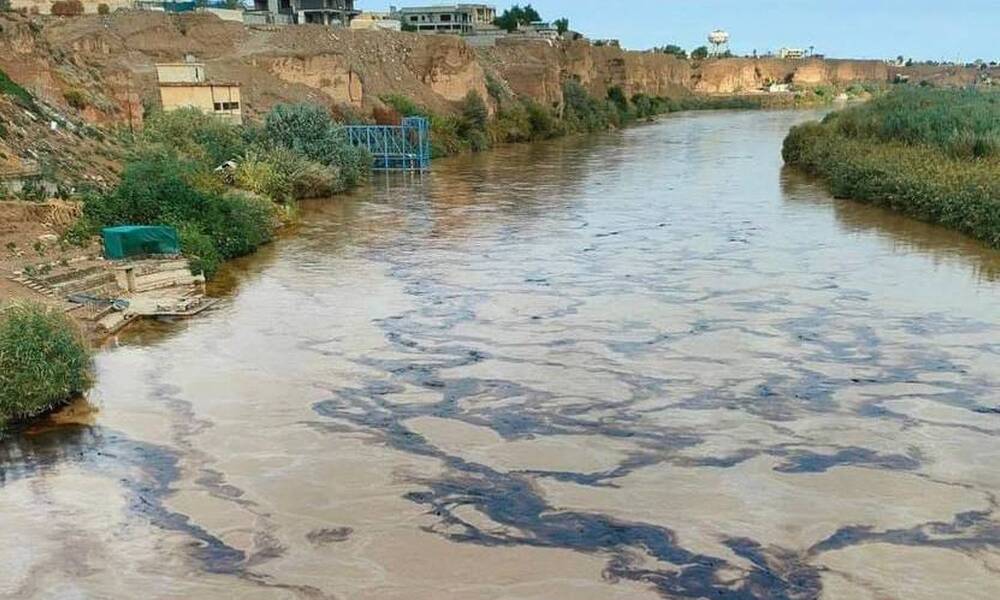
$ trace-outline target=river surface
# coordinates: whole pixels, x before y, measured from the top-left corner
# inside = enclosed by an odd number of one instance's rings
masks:
[[[817,183],[781,167],[780,144],[789,126],[815,115],[799,112],[718,112],[679,115],[617,133],[522,146],[437,162],[428,176],[381,178],[352,196],[305,205],[298,230],[225,273],[219,308],[193,321],[138,326],[97,356],[97,382],[87,400],[0,444],[0,598],[27,598],[623,599],[666,598],[997,599],[1000,592],[1000,254],[950,232],[830,196]]]

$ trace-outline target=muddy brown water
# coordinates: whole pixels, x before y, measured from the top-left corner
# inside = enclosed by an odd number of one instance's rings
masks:
[[[779,145],[788,127],[813,115],[797,112],[683,114],[624,132],[527,146],[437,162],[430,176],[381,178],[351,197],[307,204],[298,231],[229,270],[219,286],[223,304],[200,319],[134,328],[97,357],[97,383],[90,395],[51,421],[12,435],[0,447],[0,596],[14,598],[652,599],[673,598],[991,599],[1000,597],[1000,254],[947,231],[830,196],[815,182],[782,168]]]

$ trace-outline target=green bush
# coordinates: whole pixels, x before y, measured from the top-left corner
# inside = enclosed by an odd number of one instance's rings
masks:
[[[567,129],[572,132],[590,132],[607,130],[612,124],[608,103],[599,101],[588,93],[581,84],[573,80],[568,80],[563,87],[564,107],[563,120]]]
[[[607,95],[608,99],[612,104],[615,110],[619,113],[619,117],[621,121],[628,121],[633,117],[631,103],[620,86],[613,86],[608,89]]]
[[[528,122],[530,126],[530,139],[541,140],[550,139],[562,134],[563,130],[562,126],[555,116],[552,111],[536,102],[528,100],[524,102],[524,107],[526,111]]]
[[[84,391],[90,383],[91,365],[87,346],[75,324],[60,311],[35,304],[18,304],[0,310],[0,423],[12,419],[21,419],[38,415],[67,400],[71,395]]]
[[[71,89],[64,92],[63,96],[69,106],[77,110],[81,110],[87,107],[88,103],[85,95],[81,90],[75,89]]]
[[[470,91],[463,100],[461,106],[461,116],[464,122],[465,127],[474,130],[485,131],[488,124],[489,116],[489,112],[485,102],[479,93],[475,91]]]
[[[946,90],[900,87],[865,104],[832,113],[823,122],[847,137],[932,146],[944,150],[957,158],[974,158],[1000,155],[1000,93],[971,90]]]
[[[381,99],[384,103],[392,108],[401,115],[405,117],[422,116],[427,116],[428,112],[423,109],[410,99],[404,96],[397,94],[382,96]]]
[[[461,121],[458,117],[450,116],[430,115],[431,152],[432,158],[439,158],[460,153],[469,148],[460,133]]]
[[[263,138],[269,145],[285,148],[302,155],[309,160],[338,169],[341,185],[345,188],[353,187],[367,178],[372,162],[368,152],[350,144],[343,127],[336,124],[328,112],[320,106],[307,104],[277,105],[266,115],[263,131]]]
[[[293,199],[293,187],[288,175],[277,163],[254,151],[250,151],[239,160],[234,176],[235,184],[240,188],[269,198],[278,202],[286,202]]]
[[[189,159],[203,164],[203,166],[213,168],[240,155],[245,151],[246,145],[238,127],[226,120],[193,108],[184,108],[167,112],[159,111],[154,112],[145,120],[141,141],[148,145],[162,145]]]
[[[178,230],[182,253],[189,259],[192,273],[204,273],[205,277],[209,278],[213,277],[221,266],[223,259],[211,237],[201,231],[195,224],[185,224],[180,226]]]
[[[461,104],[461,115],[458,128],[458,134],[472,151],[479,152],[489,148],[490,143],[487,133],[489,122],[489,112],[485,102],[478,92],[470,91],[463,100]]]
[[[541,16],[529,3],[523,7],[515,3],[513,6],[507,9],[494,20],[494,25],[509,32],[516,31],[520,25],[528,25],[534,22],[541,21]]]
[[[785,161],[825,180],[835,196],[870,202],[930,222],[944,225],[981,239],[993,247],[1000,247],[1000,157],[980,158],[954,158],[945,150],[932,145],[847,136],[838,126],[836,117],[822,123],[808,123],[794,128],[785,140],[782,153]]]
[[[86,247],[99,232],[99,229],[91,219],[84,217],[79,219],[64,232],[61,237],[61,242],[69,246],[82,247]]]
[[[529,99],[510,98],[502,102],[503,90],[497,81],[487,77],[487,89],[498,104],[496,115],[491,120],[485,101],[477,92],[470,92],[458,105],[458,115],[436,115],[403,95],[390,95],[380,98],[393,112],[403,116],[423,116],[430,119],[432,156],[436,158],[469,150],[480,151],[498,143],[524,142],[549,139],[569,133],[595,132],[625,125],[639,118],[646,118],[673,111],[727,108],[760,108],[760,102],[743,98],[716,98],[696,96],[675,100],[637,94],[630,99],[621,87],[612,85],[604,99],[594,98],[578,81],[570,80],[564,84],[563,95],[564,103],[561,120],[552,110]]]
[[[225,259],[246,255],[272,239],[278,224],[274,204],[265,198],[234,193],[222,193],[197,185],[197,180],[212,176],[196,163],[181,159],[169,150],[142,154],[126,166],[118,188],[112,193],[87,196],[84,205],[85,217],[100,226],[131,224],[168,224],[183,230],[196,230],[210,239],[218,255]],[[205,253],[198,253],[201,259],[206,260]]]
[[[349,187],[341,180],[339,167],[325,165],[307,159],[301,155],[283,147],[272,147],[262,150],[257,150],[258,154],[277,169],[290,186],[291,196],[298,199],[327,197],[335,193],[343,191]]]
[[[30,108],[35,108],[35,99],[29,92],[12,80],[9,77],[4,71],[0,70],[0,93],[12,97],[23,106]]]
[[[250,254],[260,246],[272,241],[278,225],[277,212],[272,202],[266,198],[238,193],[231,193],[220,197],[209,197],[203,214],[197,218],[186,221],[200,227],[202,231],[212,239],[221,256],[226,259],[230,259]],[[185,222],[171,222],[180,226]]]

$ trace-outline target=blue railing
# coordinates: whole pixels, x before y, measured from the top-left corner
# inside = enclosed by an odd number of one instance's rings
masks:
[[[403,119],[399,126],[379,126],[357,125],[344,127],[352,145],[366,148],[373,156],[373,169],[387,171],[396,170],[424,171],[429,169],[431,156],[429,121],[422,117],[409,117]]]

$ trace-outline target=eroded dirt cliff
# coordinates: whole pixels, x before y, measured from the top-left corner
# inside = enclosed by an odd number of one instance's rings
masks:
[[[155,63],[178,60],[189,54],[207,63],[207,72],[212,79],[240,81],[244,86],[244,104],[252,115],[282,101],[303,100],[335,105],[367,114],[387,94],[402,94],[436,110],[446,111],[472,89],[487,97],[487,81],[490,77],[511,91],[551,106],[561,103],[563,80],[577,78],[594,94],[602,97],[610,86],[620,85],[627,93],[672,96],[693,93],[729,94],[749,92],[772,82],[792,82],[802,85],[842,85],[862,81],[887,81],[892,74],[886,66],[876,61],[784,61],[772,59],[734,59],[693,63],[662,54],[630,52],[578,42],[555,45],[539,42],[503,43],[494,48],[474,50],[458,38],[373,31],[336,30],[319,26],[252,28],[206,15],[172,15],[148,12],[124,12],[105,17],[47,18],[6,15],[1,17],[0,68],[36,95],[71,111],[66,92],[79,92],[84,100],[74,110],[91,123],[121,122],[140,117],[142,105],[156,105]]]
[[[0,12],[0,69],[35,96],[47,109],[37,115],[0,101],[0,122],[8,127],[0,146],[4,161],[62,159],[68,165],[85,165],[94,145],[105,146],[104,141],[81,134],[80,123],[111,126],[124,130],[141,126],[142,114],[159,103],[154,64],[180,60],[189,54],[206,63],[209,79],[242,83],[244,112],[252,118],[280,102],[307,101],[326,105],[346,115],[369,116],[387,94],[401,94],[437,112],[454,111],[456,102],[473,89],[488,99],[488,85],[557,108],[561,105],[564,80],[577,79],[595,96],[604,97],[611,86],[620,86],[626,93],[670,97],[692,94],[750,94],[771,83],[789,82],[802,86],[844,86],[858,82],[887,82],[899,71],[876,61],[733,59],[693,62],[666,55],[592,46],[582,41],[551,44],[538,40],[504,40],[495,48],[474,49],[457,37],[333,29],[316,25],[258,28],[221,20],[211,15],[173,15],[151,12],[117,12],[111,16],[32,17]],[[918,78],[945,77],[947,83],[971,83],[976,75],[972,70],[913,71]],[[115,163],[106,149],[101,176]],[[57,139],[68,136],[75,140],[80,154]],[[41,150],[28,147],[34,138],[45,141]],[[50,130],[53,119],[62,125]]]

